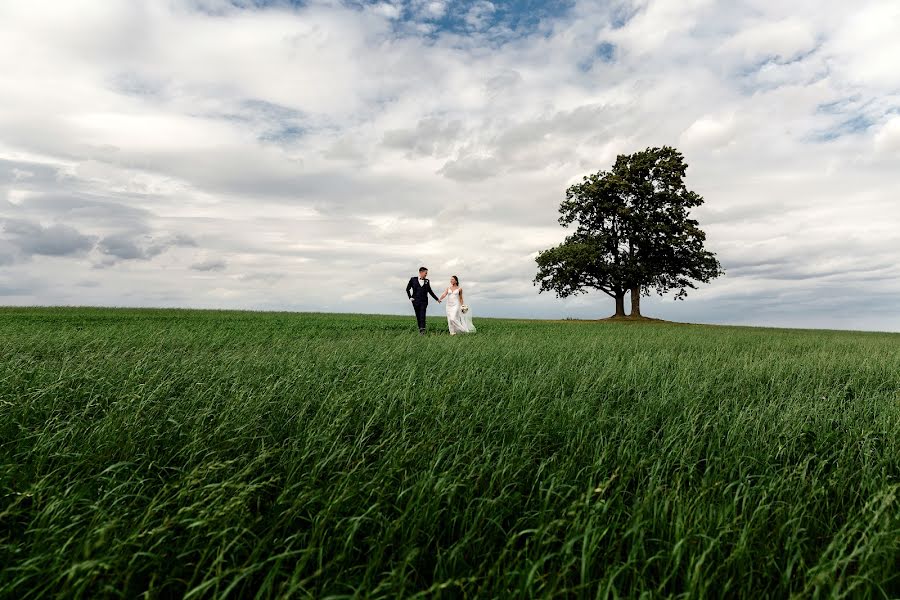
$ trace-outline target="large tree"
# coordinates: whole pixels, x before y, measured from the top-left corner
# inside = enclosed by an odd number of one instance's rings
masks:
[[[538,271],[535,281],[540,287],[540,291],[554,291],[560,297],[577,295],[597,288],[615,300],[615,317],[625,317],[624,298],[629,288],[636,265],[627,252],[628,209],[621,191],[621,183],[612,173],[601,171],[584,177],[582,182],[571,186],[566,191],[566,199],[561,203],[559,223],[564,227],[574,227],[575,231],[560,245],[539,253],[537,257]]]
[[[621,185],[624,201],[629,207],[629,248],[639,267],[639,273],[631,285],[632,317],[640,316],[640,297],[654,289],[661,295],[675,291],[675,299],[685,299],[688,289],[696,289],[696,282],[706,283],[722,274],[722,269],[714,254],[704,248],[706,235],[699,227],[699,222],[690,217],[690,210],[703,204],[704,200],[699,194],[687,189],[685,182],[687,165],[682,154],[672,147],[665,146],[660,148],[650,148],[628,155],[618,155],[612,171]]]
[[[661,294],[676,291],[676,299],[684,299],[688,289],[696,289],[696,282],[707,282],[722,273],[721,267],[713,254],[704,248],[705,235],[696,220],[690,218],[690,210],[704,202],[702,197],[686,188],[684,181],[687,166],[681,154],[672,147],[649,148],[630,155],[619,155],[611,171],[601,171],[584,177],[582,182],[569,187],[560,209],[560,224],[575,231],[560,245],[540,253],[537,257],[538,271],[535,281],[542,291],[554,291],[560,298],[599,289],[616,301],[616,317],[624,317],[624,294],[630,290],[632,301],[632,317],[640,317],[640,296],[654,290]]]

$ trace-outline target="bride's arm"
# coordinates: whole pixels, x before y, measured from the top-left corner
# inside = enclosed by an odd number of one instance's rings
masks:
[[[447,295],[449,290],[449,288],[446,290],[445,290],[438,300],[439,302],[443,300]]]
[[[463,289],[461,288],[459,288],[459,302],[461,305],[465,303],[464,300],[463,293]]]

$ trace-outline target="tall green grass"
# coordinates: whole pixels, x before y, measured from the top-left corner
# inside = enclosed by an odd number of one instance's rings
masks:
[[[479,320],[476,336],[416,335],[413,317],[100,309],[1,309],[0,325],[0,598],[84,597],[580,597],[899,597],[900,590],[900,335],[649,324]]]

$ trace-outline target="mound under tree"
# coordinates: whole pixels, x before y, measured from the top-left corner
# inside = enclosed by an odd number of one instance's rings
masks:
[[[724,272],[713,253],[704,248],[706,236],[695,219],[690,218],[690,211],[705,202],[700,195],[687,189],[684,182],[687,165],[682,154],[672,147],[665,146],[618,156],[611,170],[586,175],[580,183],[570,186],[560,207],[560,225],[574,230],[563,243],[539,253],[536,259],[538,270],[535,280],[541,291],[553,291],[561,298],[597,289],[615,299],[615,317],[625,317],[625,293],[631,292],[631,317],[640,317],[640,297],[654,291],[662,295],[673,291],[676,299],[683,299],[698,282],[707,283]]]

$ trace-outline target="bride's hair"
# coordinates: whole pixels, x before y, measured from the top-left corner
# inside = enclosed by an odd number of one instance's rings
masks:
[[[456,281],[456,285],[459,286],[459,280],[457,276],[455,275],[453,275],[450,277]]]

